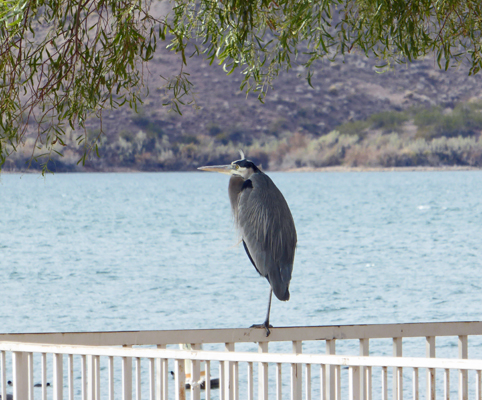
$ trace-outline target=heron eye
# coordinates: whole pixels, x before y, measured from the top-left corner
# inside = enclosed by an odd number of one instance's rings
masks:
[[[240,168],[238,164],[235,164],[235,168],[238,169]]]

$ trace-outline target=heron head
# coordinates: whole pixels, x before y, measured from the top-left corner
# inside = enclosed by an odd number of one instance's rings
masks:
[[[198,167],[199,170],[224,173],[231,175],[239,176],[246,180],[250,178],[253,173],[260,172],[258,167],[251,161],[246,159],[241,152],[242,159],[234,161],[229,165],[213,166]]]

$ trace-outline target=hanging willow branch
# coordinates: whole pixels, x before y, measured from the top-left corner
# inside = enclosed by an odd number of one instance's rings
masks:
[[[44,153],[44,168],[53,151],[58,153],[58,145],[66,146],[65,135],[67,127],[82,132],[77,139],[77,144],[85,147],[80,162],[84,162],[91,151],[96,150],[99,136],[89,137],[85,130],[85,122],[91,116],[102,118],[102,110],[127,104],[135,110],[141,99],[144,65],[151,59],[159,44],[181,54],[184,65],[190,61],[185,55],[187,46],[192,45],[210,61],[222,64],[228,75],[237,70],[244,75],[241,90],[258,92],[261,101],[281,69],[290,69],[295,60],[307,67],[307,77],[310,81],[310,68],[316,60],[341,55],[357,50],[380,59],[380,66],[395,62],[408,62],[433,53],[440,67],[446,69],[464,59],[469,61],[471,74],[477,73],[482,66],[481,49],[482,3],[477,0],[276,0],[177,0],[171,2],[171,13],[166,16],[151,15],[150,0],[0,0],[0,166],[24,141],[27,133],[35,129],[36,151]],[[181,67],[178,76],[167,78],[166,90],[171,91],[171,100],[166,104],[180,113],[186,95],[191,92],[191,85]],[[40,159],[42,154],[34,152],[32,160]]]

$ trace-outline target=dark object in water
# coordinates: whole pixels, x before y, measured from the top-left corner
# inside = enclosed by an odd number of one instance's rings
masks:
[[[219,388],[219,378],[214,378],[210,380],[210,387],[211,389],[215,389]],[[201,390],[205,390],[206,386],[205,383],[207,382],[203,381],[200,385]],[[185,387],[186,389],[190,389],[191,387],[189,383],[186,383]],[[173,371],[170,371],[171,376],[172,376],[174,379],[175,375]]]
[[[34,384],[34,387],[42,387],[42,384],[41,383],[38,383]],[[13,384],[11,380],[7,381],[8,386],[12,386],[13,388]],[[50,387],[52,386],[48,381],[46,384],[46,387]],[[0,397],[1,399],[1,395]]]
[[[215,389],[219,388],[219,378],[214,378],[210,380],[210,387],[211,389]],[[205,390],[206,386],[206,382],[204,380],[202,383],[201,381],[200,388],[201,390]],[[189,383],[186,383],[186,389],[190,389],[191,387]]]

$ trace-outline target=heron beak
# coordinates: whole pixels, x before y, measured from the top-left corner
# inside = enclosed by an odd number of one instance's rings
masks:
[[[199,167],[198,170],[213,172],[217,172],[231,175],[231,171],[234,169],[232,165],[223,165],[219,166],[207,166]]]

